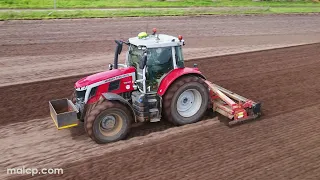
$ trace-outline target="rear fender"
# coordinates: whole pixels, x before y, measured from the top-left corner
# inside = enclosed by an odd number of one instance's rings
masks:
[[[159,96],[163,96],[172,83],[179,78],[183,76],[190,75],[194,75],[200,77],[204,79],[206,79],[204,75],[197,69],[199,68],[191,68],[185,67],[187,68],[183,68],[175,69],[169,72],[161,81],[157,92]]]
[[[101,97],[102,97],[109,101],[117,101],[127,106],[128,108],[131,112],[134,117],[133,117],[136,123],[136,117],[135,113],[131,104],[121,96],[117,94],[113,93],[103,93]]]

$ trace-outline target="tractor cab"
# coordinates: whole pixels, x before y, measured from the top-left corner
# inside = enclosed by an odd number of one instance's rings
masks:
[[[145,32],[140,33],[137,37],[130,38],[127,43],[128,47],[128,51],[126,55],[126,66],[132,66],[136,68],[136,82],[137,86],[141,92],[146,93],[156,93],[162,78],[167,74],[174,69],[180,68],[184,68],[184,62],[181,45],[185,45],[181,35],[179,38],[163,34],[156,34],[156,30],[154,29],[153,35],[149,35]]]

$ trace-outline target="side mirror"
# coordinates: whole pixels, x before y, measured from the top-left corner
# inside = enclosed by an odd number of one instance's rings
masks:
[[[114,41],[118,44],[117,48],[117,52],[119,56],[120,55],[122,51],[123,43],[122,41],[115,40],[117,41]]]
[[[147,59],[147,55],[145,52],[144,55],[141,59],[139,63],[139,67],[140,69],[144,69],[145,65],[146,67]]]
[[[116,40],[114,41],[118,44],[117,45],[115,52],[114,63],[114,69],[118,69],[118,56],[121,52],[122,50],[123,42],[121,41]]]

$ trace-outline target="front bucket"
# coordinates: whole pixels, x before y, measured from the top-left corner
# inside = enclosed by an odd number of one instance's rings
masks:
[[[77,115],[78,111],[74,105],[70,100],[66,99],[58,99],[60,100],[55,100],[49,101],[50,114],[55,124],[58,129],[63,129],[73,127],[78,125],[78,120]]]

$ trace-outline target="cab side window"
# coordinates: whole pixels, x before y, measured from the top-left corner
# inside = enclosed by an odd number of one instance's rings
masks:
[[[183,57],[182,50],[181,46],[176,46],[175,49],[175,54],[177,66],[179,68],[183,68],[184,66],[184,61]]]

